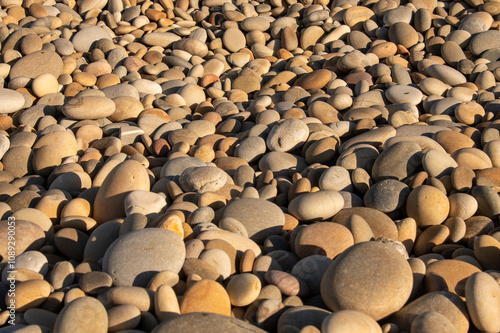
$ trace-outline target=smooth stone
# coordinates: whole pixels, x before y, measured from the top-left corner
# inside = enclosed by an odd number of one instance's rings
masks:
[[[200,167],[191,167],[184,170],[180,176],[179,181],[180,187],[186,192],[196,192],[200,194],[207,192],[215,192],[221,189],[226,184],[227,178],[227,174],[222,169],[212,166],[202,166]]]
[[[138,308],[132,305],[127,304],[116,306],[108,310],[108,332],[116,332],[124,330],[133,329],[137,327],[141,321],[141,313]]]
[[[385,91],[385,95],[387,99],[393,103],[409,103],[414,105],[418,105],[422,100],[423,94],[419,89],[409,86],[403,85],[394,85],[389,88]]]
[[[23,95],[16,91],[10,89],[0,88],[0,99],[3,101],[0,107],[0,114],[7,114],[15,112],[20,110],[24,106],[25,102]]]
[[[409,24],[405,22],[398,22],[392,25],[391,25],[388,32],[388,36],[390,40],[396,44],[402,45],[407,48],[411,47],[418,43],[418,35],[416,30]]]
[[[490,275],[484,272],[478,272],[470,275],[465,284],[465,289],[466,305],[472,321],[477,328],[481,331],[493,332],[500,329],[499,310],[500,312],[500,287],[494,278]]]
[[[163,208],[167,206],[166,199],[160,194],[143,190],[137,190],[131,192],[125,197],[124,202],[125,211],[127,216],[138,213],[145,215],[148,219],[152,220],[158,216]]]
[[[323,172],[320,177],[319,181],[319,185],[320,189],[325,190],[345,191],[352,192],[354,188],[352,184],[350,175],[348,170],[341,166],[332,166]]]
[[[437,330],[444,333],[457,333],[457,330],[450,320],[443,315],[437,312],[432,311],[428,311],[421,314],[416,317],[411,324],[410,333],[422,333]]]
[[[344,204],[343,198],[338,191],[330,190],[321,190],[321,191],[303,194],[295,198],[289,203],[288,208],[291,215],[302,221],[324,220],[330,218],[339,212],[343,208]]]
[[[390,178],[393,179],[402,180],[415,173],[421,165],[422,153],[420,146],[414,142],[402,141],[403,142],[398,142],[390,146],[381,153],[374,162],[371,174],[374,180],[377,181]]]
[[[252,250],[258,257],[262,252],[260,247],[255,242],[248,238],[243,236],[226,230],[217,229],[215,230],[210,230],[204,231],[196,238],[203,241],[208,241],[218,239],[225,241],[234,247],[238,253],[244,254],[247,250]]]
[[[330,315],[330,311],[328,311],[318,307],[306,305],[301,305],[299,306],[295,306],[288,309],[281,315],[278,321],[278,332],[284,332],[293,327],[293,328],[304,331],[305,326],[309,328],[314,327],[319,330],[321,327],[323,321]]]
[[[233,53],[236,52],[245,47],[246,41],[245,36],[242,31],[241,31],[237,28],[230,28],[226,30],[225,29],[222,39],[223,44],[228,51]]]
[[[210,280],[202,280],[197,282],[186,291],[180,303],[180,308],[181,314],[184,314],[198,312],[207,312],[230,316],[231,310],[231,305],[230,298],[225,289],[217,282]]]
[[[332,74],[329,70],[321,69],[316,71],[302,75],[294,82],[294,86],[299,86],[306,90],[312,89],[316,88],[319,89],[323,88],[332,78]]]
[[[117,221],[109,221],[101,225],[94,229],[90,235],[89,241],[87,243],[84,250],[84,259],[92,259],[98,261],[102,259],[110,245],[119,237],[121,223]]]
[[[42,50],[24,56],[15,63],[10,70],[9,77],[11,80],[18,77],[24,77],[34,79],[40,75],[47,73],[51,74],[57,78],[63,73],[63,62],[60,56],[55,52],[47,50]],[[45,64],[42,66],[39,64]]]
[[[71,259],[74,259],[79,261],[83,260],[85,247],[89,239],[88,235],[81,231],[73,228],[63,228],[57,232],[54,236],[54,242],[58,250],[63,254]]]
[[[219,274],[223,280],[227,279],[231,274],[231,270],[232,266],[231,259],[227,253],[220,249],[214,248],[212,249],[208,249],[202,252],[199,258],[206,263],[213,267]]]
[[[344,208],[337,214],[332,218],[332,221],[339,223],[343,225],[347,225],[348,219],[353,215],[357,215],[364,219],[369,226],[375,238],[385,237],[391,239],[398,239],[398,231],[394,221],[385,214],[377,210],[371,208],[363,207],[354,207],[352,208]]]
[[[233,276],[229,281],[227,285],[226,290],[233,306],[242,307],[247,306],[254,302],[260,294],[262,286],[260,279],[256,275],[249,273],[244,273]]]
[[[129,287],[114,287],[106,293],[107,299],[103,299],[110,305],[118,305],[129,304],[134,306],[138,308],[141,312],[150,311],[152,307],[154,299],[152,293],[145,288],[141,287],[127,286]]]
[[[500,270],[500,265],[496,259],[495,261],[496,256],[500,253],[500,242],[495,238],[491,236],[485,234],[481,234],[476,236],[473,240],[473,247],[474,253],[476,258],[484,269],[491,270]]]
[[[171,32],[153,32],[155,31],[142,35],[142,42],[147,45],[152,46],[159,46],[165,48],[169,47],[170,45],[179,40],[181,40],[181,37]]]
[[[467,81],[464,75],[458,71],[453,68],[446,65],[438,64],[433,64],[426,69],[426,71],[430,76],[440,80],[440,81],[453,87],[462,84],[466,83]]]
[[[202,312],[200,313],[195,313],[183,314],[167,321],[165,321],[156,327],[152,332],[153,333],[181,332],[193,330],[197,330],[209,333],[218,333],[222,331],[227,332],[256,333],[262,333],[267,332],[253,325],[248,322],[225,315],[207,312]]]
[[[303,259],[312,255],[323,255],[331,259],[333,259],[343,252],[348,248],[354,244],[353,236],[347,228],[341,224],[329,222],[317,222],[302,229],[301,229],[295,239],[295,252],[299,258]]]
[[[57,318],[54,328],[54,332],[96,332],[94,333],[103,332],[108,332],[108,316],[105,308],[100,301],[92,297],[88,297],[84,297],[78,298],[68,304],[62,309]]]
[[[386,127],[374,128],[368,131],[355,136],[342,143],[339,148],[339,152],[342,153],[349,148],[356,145],[363,144],[369,144],[377,148],[384,145],[387,140],[397,135],[397,133],[395,128],[388,126]]]
[[[394,211],[405,205],[407,198],[410,193],[410,190],[407,185],[399,181],[392,179],[385,179],[377,182],[372,185],[365,194],[364,199],[365,206],[371,208],[376,209],[382,212],[386,213]]]
[[[77,52],[87,52],[91,50],[94,46],[96,42],[102,39],[111,39],[110,33],[104,29],[100,27],[96,26],[89,26],[77,32],[73,37],[71,41],[74,47]]]
[[[310,293],[310,295],[320,295],[320,286],[321,280],[325,272],[328,268],[332,262],[332,260],[326,256],[317,254],[313,254],[302,259],[295,264],[291,272],[292,275],[298,277],[308,285]]]
[[[363,312],[352,310],[340,310],[331,314],[323,320],[321,327],[321,332],[328,333],[339,333],[360,332],[381,333],[382,330],[378,323],[371,317]]]
[[[26,251],[39,250],[43,245],[45,241],[45,234],[42,228],[36,224],[28,221],[20,220],[16,220],[16,235],[20,236],[16,238],[16,255],[20,255]],[[8,262],[8,232],[9,230],[7,222],[0,224],[0,242],[1,248],[0,254],[2,258],[2,262]]]
[[[114,286],[146,286],[154,275],[158,272],[168,270],[174,272],[179,272],[183,266],[185,255],[185,248],[182,239],[174,232],[167,230],[147,228],[130,232],[120,237],[109,246],[103,259],[103,271],[109,274],[113,279]],[[144,244],[152,245],[145,248]]]
[[[294,118],[284,120],[271,128],[271,130],[267,137],[266,142],[267,146],[271,151],[286,152],[299,148],[305,143],[309,135],[309,129],[305,122]]]
[[[145,168],[138,162],[133,160],[128,160],[119,164],[108,174],[97,193],[93,209],[93,218],[100,224],[113,219],[125,216],[124,198],[132,191],[137,190],[142,190],[149,191],[150,187],[148,175]]]
[[[321,295],[324,302],[332,311],[349,310],[354,310],[362,312],[377,320],[384,318],[401,309],[409,298],[413,285],[413,276],[410,266],[404,257],[396,250],[392,246],[378,242],[365,242],[353,245],[339,256],[326,271],[321,283]],[[356,275],[356,279],[351,278]]]
[[[93,272],[88,272],[82,275],[79,280],[79,285],[82,290],[87,294],[96,295],[107,290],[112,287],[113,282],[112,277],[108,274],[104,272],[96,271],[91,271]]]
[[[285,220],[284,214],[279,207],[275,204],[266,200],[250,198],[243,198],[231,202],[225,206],[221,216],[221,220],[227,218],[233,218],[240,222],[246,229],[249,238],[259,244],[261,244],[268,236],[280,234],[282,230]]]
[[[59,151],[61,158],[65,158],[71,156],[77,155],[78,148],[76,139],[72,131],[65,131],[63,132],[54,132],[45,134],[38,138],[32,148],[34,150],[46,145],[54,148]]]
[[[406,204],[406,208],[408,216],[414,218],[419,227],[427,227],[433,225],[440,225],[448,217],[449,209],[449,201],[445,194],[436,188],[428,185],[422,185],[412,190],[408,197]]]
[[[481,271],[480,269],[473,265],[460,260],[446,259],[444,260],[439,260],[427,266],[426,274],[424,282],[426,290],[430,292],[437,291],[449,291],[454,293],[463,298],[465,297],[466,281],[473,274]]]
[[[446,175],[450,175],[452,172],[458,165],[454,159],[448,154],[442,151],[434,149],[431,149],[424,153],[422,160],[422,164],[424,169],[430,177],[434,177],[439,178]]]
[[[485,51],[496,48],[500,47],[500,43],[499,39],[500,35],[500,32],[496,30],[490,30],[479,33],[472,38],[469,45],[469,48],[474,55],[478,56]]]
[[[466,333],[469,329],[469,319],[466,306],[460,297],[448,291],[439,291],[427,293],[408,304],[391,317],[391,321],[398,326],[400,330],[404,330],[409,331],[412,323],[417,316],[429,311],[438,312],[447,318],[455,327],[458,333]]]
[[[291,176],[290,171],[291,169],[294,172],[302,172],[308,165],[306,161],[302,157],[284,152],[275,151],[266,153],[260,160],[259,163],[259,169],[264,172],[264,171],[269,170],[273,172],[275,178],[281,176],[287,177]]]
[[[11,147],[4,155],[2,161],[4,170],[12,174],[14,177],[19,178],[26,176],[33,173],[33,151],[29,147],[21,146],[16,147]]]

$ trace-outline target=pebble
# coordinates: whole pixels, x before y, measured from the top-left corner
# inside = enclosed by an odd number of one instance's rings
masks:
[[[321,331],[327,333],[345,333],[354,331],[363,332],[382,332],[382,330],[378,323],[370,316],[361,311],[349,310],[340,310],[328,315],[323,321],[321,327]]]
[[[149,191],[149,177],[144,167],[138,161],[128,160],[117,165],[108,175],[100,187],[95,198],[93,213],[93,217],[99,224],[116,218],[125,216],[124,199],[131,191],[138,190]]]
[[[408,216],[414,218],[419,227],[424,227],[441,224],[447,218],[449,211],[449,201],[445,194],[436,188],[428,185],[421,185],[411,191],[408,197],[406,205]]]
[[[103,271],[109,274],[113,279],[113,285],[118,286],[146,286],[155,273],[160,271],[169,270],[175,272],[179,272],[184,263],[185,253],[185,248],[182,243],[182,239],[178,235],[171,231],[167,230],[157,230],[148,228],[134,231],[128,233],[119,238],[109,246],[103,259]],[[146,247],[142,246],[141,243],[146,240],[152,246]]]
[[[0,114],[8,114],[13,113],[20,110],[25,104],[25,100],[22,94],[16,91],[9,89],[4,88],[0,88],[0,96],[3,102],[0,108]]]
[[[59,314],[55,323],[54,332],[61,332],[79,330],[83,329],[87,332],[108,332],[108,316],[105,307],[96,298],[84,296],[86,297],[81,297],[66,305]]]
[[[344,205],[344,200],[338,191],[332,190],[323,190],[315,192],[307,193],[294,198],[289,204],[288,207],[289,212],[296,218],[301,221],[312,221],[325,220],[332,217],[342,209]]]
[[[244,198],[234,201],[225,206],[221,219],[230,218],[235,219],[242,224],[248,234],[249,238],[257,243],[263,242],[268,236],[280,234],[285,223],[285,216],[279,207],[275,204],[266,200],[254,198]]]
[[[180,308],[181,314],[184,314],[196,312],[207,312],[230,316],[231,310],[231,303],[229,295],[223,287],[217,282],[209,280],[202,280],[197,282],[187,290],[180,304]]]
[[[354,310],[362,312],[377,320],[385,317],[401,309],[406,303],[410,295],[413,283],[411,268],[404,257],[389,245],[377,242],[366,242],[353,245],[345,251],[330,265],[321,282],[321,295],[324,302],[332,311],[349,310]],[[391,300],[380,305],[376,301],[380,299]],[[357,280],[352,280],[350,276],[356,276]]]

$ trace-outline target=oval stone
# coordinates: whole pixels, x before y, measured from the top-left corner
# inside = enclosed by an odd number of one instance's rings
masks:
[[[58,315],[54,328],[54,332],[60,333],[67,332],[77,332],[100,333],[104,333],[108,332],[108,318],[106,310],[102,303],[93,297],[88,297],[84,296],[76,299],[66,305]]]
[[[142,190],[149,191],[150,187],[149,180],[149,176],[144,167],[138,162],[134,160],[128,160],[119,164],[108,174],[98,191],[95,199],[93,213],[93,218],[100,224],[113,219],[125,216],[124,198],[132,191],[137,190]]]
[[[104,118],[110,116],[115,112],[116,106],[114,102],[110,99],[106,97],[94,96],[82,96],[78,97],[75,97],[66,102],[62,107],[62,111],[65,116],[71,119],[77,120],[90,119],[97,119]]]
[[[341,254],[331,265],[326,272],[321,282],[321,295],[324,302],[332,311],[349,310],[354,310],[362,312],[377,320],[384,318],[401,309],[405,304],[410,296],[413,285],[413,276],[410,266],[404,257],[390,245],[379,242],[363,242],[352,246]]]
[[[225,218],[233,218],[240,222],[245,228],[248,234],[249,238],[259,244],[261,244],[268,236],[280,234],[285,222],[285,217],[281,209],[275,204],[267,200],[251,198],[243,198],[230,202],[224,209],[221,218],[221,220]]]
[[[167,270],[177,273],[180,271],[184,263],[185,255],[185,248],[182,239],[174,232],[167,230],[155,228],[144,229],[132,231],[120,237],[110,245],[103,258],[103,271],[109,274],[113,279],[114,286],[139,286],[146,287],[151,279],[156,273]]]
[[[299,220],[304,221],[325,220],[337,214],[344,206],[344,200],[342,196],[338,191],[332,190],[321,190],[316,192],[306,193],[296,197],[289,203],[288,207],[289,213]]]

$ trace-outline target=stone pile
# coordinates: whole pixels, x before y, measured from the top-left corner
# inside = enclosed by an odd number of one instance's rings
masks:
[[[1,332],[274,332],[331,333],[364,332],[455,333],[500,331],[500,2],[496,0],[435,1],[431,0],[113,0],[0,0],[0,186]],[[9,253],[9,221],[15,221],[15,259]],[[15,303],[15,326],[10,326],[8,304]],[[8,293],[15,278],[15,297]]]

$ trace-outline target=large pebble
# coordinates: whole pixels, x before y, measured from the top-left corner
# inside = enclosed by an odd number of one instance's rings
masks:
[[[240,222],[245,228],[248,233],[249,238],[259,244],[265,240],[268,236],[273,235],[280,234],[285,223],[285,216],[279,207],[275,204],[266,200],[251,198],[243,198],[230,202],[224,209],[221,218],[233,218]]]
[[[499,318],[500,304],[500,287],[494,278],[490,275],[484,272],[477,272],[469,277],[465,284],[465,290],[466,304],[472,321],[477,328],[482,331],[492,332],[500,330],[500,322]]]
[[[181,332],[185,331],[196,330],[202,331],[208,333],[231,332],[252,333],[264,333],[265,331],[249,323],[242,320],[225,315],[207,312],[201,312],[185,314],[164,322],[157,326],[152,332],[155,333]]]
[[[422,185],[412,190],[408,197],[406,204],[406,208],[408,216],[414,218],[419,227],[424,227],[441,224],[448,217],[449,209],[449,203],[448,199],[444,193],[435,187],[427,185]]]
[[[184,314],[196,312],[207,312],[220,314],[230,316],[231,310],[231,305],[230,298],[225,289],[217,282],[210,280],[203,280],[196,283],[186,291],[180,304],[180,308],[181,314]]]
[[[321,191],[303,194],[295,198],[289,203],[288,208],[289,211],[293,216],[302,221],[324,220],[332,217],[342,209],[344,205],[344,200],[338,191],[332,190],[321,190]]]
[[[114,168],[105,179],[98,191],[95,200],[93,212],[93,218],[99,223],[103,223],[112,219],[125,216],[124,199],[131,191],[138,190],[150,190],[149,177],[144,167],[138,162],[133,160],[129,160],[121,163]]]
[[[184,263],[185,253],[185,248],[182,240],[177,234],[172,231],[154,228],[148,228],[130,232],[119,238],[109,246],[103,259],[103,270],[113,278],[113,284],[116,286],[146,286],[155,273],[162,271],[167,270],[174,272],[179,272]]]
[[[321,283],[321,294],[324,302],[332,311],[349,310],[354,310],[362,312],[377,320],[384,318],[401,309],[409,298],[413,285],[413,276],[410,266],[402,255],[390,245],[377,242],[364,242],[352,246],[341,254],[326,271]]]
[[[219,190],[226,184],[227,178],[227,174],[222,169],[212,166],[203,166],[201,167],[193,167],[185,169],[180,176],[179,180],[179,184],[185,192],[196,192],[200,194],[207,192],[214,192]]]
[[[108,332],[108,316],[105,307],[95,298],[85,296],[77,299],[66,305],[59,314],[55,323],[54,332],[62,333],[63,332],[96,332],[94,333],[103,332],[103,333]]]
[[[0,88],[0,98],[3,102],[0,106],[0,114],[7,114],[15,112],[21,109],[25,105],[25,100],[23,96],[18,92],[10,89]]]

